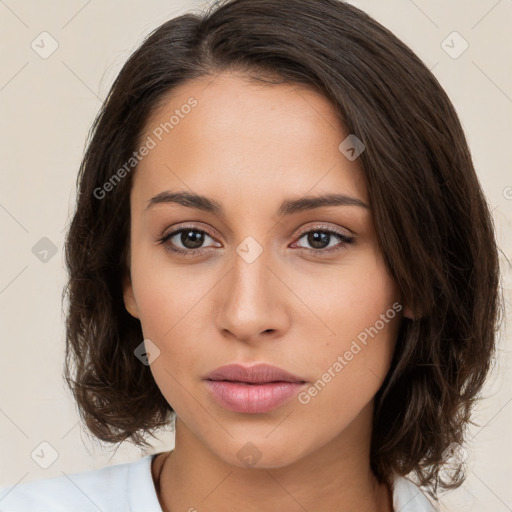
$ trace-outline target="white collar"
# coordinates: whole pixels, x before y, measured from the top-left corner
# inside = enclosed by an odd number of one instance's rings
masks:
[[[392,492],[393,498],[393,504],[394,512],[438,512],[438,509],[416,484],[407,478],[396,475],[394,479]]]

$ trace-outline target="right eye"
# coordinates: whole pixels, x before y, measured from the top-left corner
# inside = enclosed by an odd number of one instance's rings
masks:
[[[206,231],[195,228],[196,227],[185,226],[166,234],[157,240],[159,243],[165,246],[169,251],[188,256],[195,255],[199,252],[204,252],[205,247],[199,247],[205,242],[205,237],[212,238]],[[181,243],[181,247],[177,245]]]

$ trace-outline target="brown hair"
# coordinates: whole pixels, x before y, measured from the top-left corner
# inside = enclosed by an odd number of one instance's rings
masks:
[[[143,436],[169,423],[174,413],[154,381],[150,368],[133,355],[143,338],[140,322],[125,311],[121,282],[126,273],[130,218],[129,197],[133,174],[129,172],[104,198],[96,193],[133,155],[146,122],[173,88],[190,80],[228,70],[246,73],[251,79],[276,83],[307,84],[331,101],[347,131],[362,140],[367,149],[358,157],[367,185],[376,230],[387,266],[415,315],[415,320],[403,318],[390,371],[376,397],[371,452],[371,468],[381,482],[390,482],[393,471],[404,476],[412,471],[434,497],[438,487],[454,488],[466,478],[459,463],[445,479],[440,474],[448,459],[447,447],[463,442],[465,427],[491,366],[500,312],[498,251],[494,236],[492,218],[474,169],[464,133],[453,106],[435,77],[413,52],[385,28],[359,9],[337,0],[231,0],[218,2],[202,15],[189,13],[168,21],[151,33],[125,64],[114,83],[92,127],[77,181],[77,206],[67,237],[65,251],[69,276],[65,378],[73,392],[82,418],[96,438],[112,443],[128,439],[141,446],[149,446]]]

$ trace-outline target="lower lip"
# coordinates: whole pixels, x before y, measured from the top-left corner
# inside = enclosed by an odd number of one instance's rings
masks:
[[[248,384],[239,382],[206,380],[207,385],[218,403],[231,411],[243,413],[262,413],[270,411],[278,407],[292,397],[296,395],[305,384],[302,382],[277,382],[258,384]]]

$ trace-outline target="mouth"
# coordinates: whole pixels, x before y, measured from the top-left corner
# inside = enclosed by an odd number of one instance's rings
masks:
[[[292,383],[291,381],[281,380],[277,380],[257,382],[247,382],[240,380],[233,380],[213,379],[204,379],[211,382],[228,382],[236,384],[244,384],[247,386],[263,386],[266,384],[288,384]],[[299,381],[293,381],[300,384],[306,383],[306,381],[301,380]]]
[[[244,366],[240,364],[229,364],[215,369],[204,377],[205,380],[239,382],[251,384],[263,384],[277,382],[306,382],[302,378],[276,366],[265,364],[258,364],[251,366]]]
[[[207,380],[206,383],[214,399],[223,407],[233,412],[254,414],[269,412],[283,405],[294,396],[298,394],[305,384],[297,382],[274,382],[258,384],[241,382],[227,381],[219,381]]]
[[[241,413],[262,413],[271,411],[282,405],[299,392],[306,384],[306,380],[302,378],[275,366],[264,364],[260,364],[248,367],[236,364],[219,367],[203,378],[212,396],[220,405],[229,410]]]

